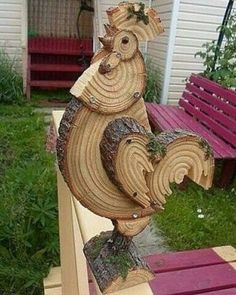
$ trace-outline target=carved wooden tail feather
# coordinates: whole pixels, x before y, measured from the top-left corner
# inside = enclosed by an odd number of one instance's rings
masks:
[[[102,161],[107,174],[111,181],[127,194],[127,196],[144,208],[147,208],[151,206],[149,197],[146,193],[150,192],[145,180],[145,173],[153,172],[153,167],[150,161],[148,152],[146,147],[149,141],[147,134],[144,128],[137,123],[134,119],[124,117],[113,121],[108,125],[105,131],[100,145]],[[142,217],[139,214],[134,212],[138,217]]]
[[[182,130],[174,130],[161,133],[155,140],[163,152],[163,158],[159,161],[154,163],[154,172],[147,175],[147,183],[150,190],[150,198],[162,206],[166,201],[165,197],[171,194],[170,184],[174,182],[178,184],[182,182],[185,176],[187,176],[202,187],[208,189],[211,187],[214,173],[214,159],[212,151],[209,145],[206,141],[195,134]]]

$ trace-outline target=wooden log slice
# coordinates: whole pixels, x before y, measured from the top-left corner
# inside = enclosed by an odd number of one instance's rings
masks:
[[[56,147],[57,151],[57,155],[58,165],[61,172],[66,181],[67,181],[66,177],[67,173],[65,172],[66,166],[65,160],[66,152],[66,146],[72,126],[72,124],[76,117],[82,109],[83,107],[82,103],[78,100],[74,98],[72,98],[72,99],[68,104],[65,110],[64,114],[60,123],[59,130],[58,129],[59,136],[57,139],[57,143]]]
[[[95,53],[91,60],[91,64],[95,63],[100,60],[107,56],[107,55],[111,52],[105,49],[106,48],[102,48],[97,51]]]
[[[149,142],[149,138],[146,131],[138,122],[131,118],[123,117],[110,122],[104,132],[102,141],[100,142],[101,157],[103,164],[108,176],[113,183],[123,191],[132,199],[143,207],[146,208],[151,206],[150,197],[146,194],[150,191],[146,184],[145,175],[153,171],[153,168],[150,160],[150,156],[147,150],[147,146]]]
[[[110,293],[152,280],[154,276],[145,261],[140,257],[134,244],[129,238],[125,238],[118,234],[117,243],[114,239],[114,232],[104,232],[93,238],[84,245],[84,252],[90,267],[101,291],[104,295]]]
[[[122,29],[128,29],[134,33],[137,37],[139,41],[146,41],[154,39],[157,35],[161,34],[164,30],[160,19],[157,14],[155,10],[151,8],[144,8],[144,19],[139,21],[135,15],[132,16],[131,9],[136,11],[140,10],[140,4],[136,3],[131,3],[123,2],[118,5],[118,7],[108,9],[107,12],[109,23],[114,26],[121,30]],[[148,18],[148,22],[144,21]]]
[[[98,215],[113,219],[121,219],[130,220],[149,215],[156,211],[152,207],[144,208],[138,204],[121,191],[118,187],[111,182],[107,175],[102,163],[99,144],[101,142],[104,131],[109,123],[114,120],[126,116],[133,118],[149,132],[150,128],[148,121],[143,99],[140,99],[127,110],[118,114],[112,115],[104,115],[92,111],[83,105],[78,112],[74,114],[73,120],[62,120],[62,124],[68,126],[65,130],[70,130],[64,134],[62,126],[59,142],[58,151],[58,158],[62,158],[60,168],[69,187],[74,196],[86,207]],[[71,108],[67,108],[64,118],[71,118],[72,112]]]
[[[127,109],[139,99],[141,98],[145,88],[146,72],[143,58],[140,52],[138,50],[134,57],[128,60],[122,61],[114,69],[102,75],[99,71],[99,67],[103,60],[100,59],[92,64],[77,81],[71,89],[71,93],[77,98],[81,100],[86,106],[92,110],[100,113],[111,114],[117,113]]]
[[[126,60],[130,59],[137,53],[138,49],[138,40],[136,36],[132,31],[128,30],[123,30],[119,31],[115,34],[113,44],[113,50],[119,54],[120,54],[122,60]]]
[[[150,221],[150,217],[148,216],[145,217],[136,219],[137,220],[114,220],[113,223],[119,232],[123,234],[124,236],[128,236],[132,237],[138,234],[144,230],[149,223]]]
[[[155,140],[161,145],[164,152],[163,158],[159,161],[153,163],[154,169],[154,173],[147,175],[147,183],[150,190],[150,198],[159,204],[164,204],[166,201],[166,197],[172,193],[170,186],[170,184],[174,182],[178,184],[182,182],[185,176],[189,177],[189,178],[206,189],[211,188],[214,171],[214,159],[212,151],[208,143],[196,134],[182,130],[174,130],[161,133]]]

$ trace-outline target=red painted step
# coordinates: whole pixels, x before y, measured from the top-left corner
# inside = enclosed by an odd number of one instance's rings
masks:
[[[48,71],[65,72],[78,72],[80,73],[84,71],[85,69],[85,67],[78,65],[60,64],[31,64],[30,67],[31,70],[34,71]]]
[[[41,80],[32,80],[30,83],[31,86],[38,87],[45,87],[62,88],[68,88],[72,87],[75,82],[76,81],[63,81],[57,80],[59,81]]]

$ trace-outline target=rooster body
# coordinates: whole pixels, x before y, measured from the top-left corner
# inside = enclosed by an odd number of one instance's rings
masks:
[[[149,221],[149,216],[161,209],[165,201],[165,196],[171,194],[170,183],[175,182],[180,183],[186,175],[206,188],[210,187],[212,178],[213,161],[211,157],[205,160],[195,135],[187,133],[179,136],[178,132],[174,135],[162,135],[159,140],[165,143],[165,155],[156,150],[155,155],[151,155],[147,147],[150,143],[149,135],[151,131],[147,116],[145,105],[142,96],[145,88],[146,72],[143,58],[138,48],[138,40],[147,40],[154,37],[163,31],[159,20],[153,10],[147,11],[145,15],[149,17],[149,24],[129,18],[130,7],[127,3],[108,11],[110,25],[106,25],[106,35],[100,39],[104,47],[96,53],[89,68],[85,71],[72,88],[71,92],[74,96],[66,111],[59,131],[58,150],[59,166],[70,189],[75,197],[86,207],[98,215],[112,219],[117,225],[121,233],[132,236],[142,230]],[[116,130],[119,120],[124,121],[124,132],[121,143],[105,158],[103,154],[106,150],[106,145],[114,145],[106,142],[104,138],[108,127],[119,132],[123,130]],[[113,180],[110,174],[108,165],[113,159],[121,159],[118,164],[112,166]],[[192,154],[188,150],[184,156],[184,146],[192,145]],[[134,128],[134,134],[127,132],[129,125]],[[175,149],[177,161],[169,150]],[[201,165],[196,164],[197,161],[201,161]],[[177,156],[181,154],[180,161]],[[136,6],[132,6],[135,12]]]

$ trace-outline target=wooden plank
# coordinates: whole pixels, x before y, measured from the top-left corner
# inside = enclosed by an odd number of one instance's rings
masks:
[[[236,288],[228,288],[230,289],[216,290],[212,292],[202,293],[200,294],[202,295],[235,295],[236,293]],[[200,293],[196,294],[197,295]]]
[[[72,212],[70,192],[63,179],[61,173],[57,170],[58,194],[59,220],[60,247],[61,268],[62,286],[62,290],[63,294],[68,294],[81,295],[83,294],[79,294],[79,288],[78,288],[76,263],[75,244],[75,240],[73,226]]]
[[[158,125],[162,130],[168,130],[173,128],[171,124],[169,123],[167,119],[162,117],[162,115],[158,112],[158,108],[157,108],[155,103],[146,103],[146,107],[148,115],[152,118],[153,123]]]
[[[76,211],[74,206],[74,202],[72,200],[72,211],[73,227],[73,231],[75,247],[75,257],[76,269],[78,286],[79,294],[82,295],[89,295],[90,293],[90,287],[88,283],[89,279],[88,277],[87,266],[87,261],[84,255],[83,251],[83,247],[84,245],[82,236],[79,224],[77,220]],[[67,196],[72,199],[73,198],[74,200],[74,198],[71,194]],[[91,293],[93,289],[91,287]]]
[[[45,290],[44,295],[63,295],[62,290],[62,288],[60,287],[56,287],[58,288],[53,288],[47,289]],[[73,294],[72,292],[71,294]]]
[[[192,74],[190,78],[190,82],[194,83],[194,84],[204,88],[204,89],[221,97],[225,99],[234,106],[236,105],[236,92],[232,90],[224,88],[218,84],[203,77],[198,75]]]
[[[73,86],[74,82],[75,81],[70,81],[64,80],[66,81],[57,80],[59,81],[51,80],[31,80],[30,83],[31,86],[38,87],[47,87],[64,88],[69,88]]]
[[[192,99],[192,102],[195,106],[200,108],[202,112],[203,112],[209,115],[216,121],[220,124],[225,126],[231,132],[236,132],[236,122],[233,118],[233,117],[228,116],[224,113],[224,109],[220,108],[217,108],[217,106],[213,101],[213,105],[209,104],[209,102],[205,100],[202,100],[201,96],[199,96],[194,93],[189,94],[191,93],[185,91],[183,94],[183,97]],[[205,93],[205,92],[200,90],[200,95]],[[231,107],[229,104],[227,105]],[[235,108],[235,112],[236,114],[236,110]],[[222,100],[221,103],[223,103]]]
[[[231,262],[236,261],[236,251],[233,247],[229,246],[220,247],[209,249],[204,249],[188,251],[160,254],[156,255],[152,255],[145,257],[146,262],[148,263],[150,267],[154,272],[159,273],[179,270],[184,269],[189,269],[193,268],[206,266],[220,264],[227,262]]]
[[[216,252],[217,255],[223,259],[228,262],[236,261],[236,249],[233,247],[229,245],[230,246],[216,247],[212,248],[214,252]]]
[[[200,124],[181,109],[171,107],[173,108],[173,112],[176,112],[178,116],[179,114],[180,116],[182,121],[185,122],[186,126],[189,126],[189,129],[200,134],[203,137],[208,140],[211,145],[215,151],[216,153],[220,155],[220,157],[216,155],[216,158],[234,158],[236,157],[236,150],[235,150],[214,134],[211,132],[201,124]]]
[[[84,71],[85,69],[85,67],[78,65],[70,64],[31,64],[30,67],[31,70],[34,71],[48,71],[65,72],[78,72],[80,73]]]
[[[184,99],[194,106],[195,109],[207,116],[211,118],[211,121],[214,121],[214,125],[209,123],[207,122],[209,121],[204,120],[204,123],[208,124],[210,128],[217,133],[226,140],[230,142],[234,141],[236,146],[236,137],[232,131],[231,129],[236,129],[236,122],[230,118],[226,116],[220,112],[214,109],[210,106],[208,105],[204,102],[200,100],[195,96],[194,95],[184,91],[183,96]]]
[[[113,229],[113,228],[112,224],[110,220],[96,215],[83,206],[74,198],[73,199],[73,203],[75,208],[77,220],[80,226],[84,244],[93,237],[97,235],[102,231],[109,231]]]
[[[61,287],[61,267],[53,267],[55,268],[51,268],[49,275],[45,278],[43,284],[44,282],[44,287],[45,289],[50,288]]]
[[[152,104],[157,109],[159,109],[159,113],[163,113],[161,115],[167,118],[171,117],[176,123],[171,126],[171,128],[162,128],[161,124],[160,126],[159,125],[159,116],[155,116],[153,119],[153,113],[149,113],[149,120],[150,118],[154,127],[161,127],[161,131],[176,128],[180,128],[192,131],[197,133],[201,136],[208,140],[210,144],[214,150],[214,154],[215,158],[236,158],[236,151],[232,149],[232,148],[211,132],[202,125],[200,124],[189,115],[181,109],[175,106]]]
[[[181,109],[177,107],[169,106],[165,108],[162,107],[162,111],[165,112],[167,117],[171,116],[179,120],[179,128],[188,130],[194,132],[198,134],[207,140],[212,147],[214,152],[214,157],[217,158],[221,158],[224,156],[222,152],[222,145],[218,142],[221,140],[216,137],[203,126],[200,124],[189,115]],[[227,147],[225,143],[223,143],[227,151]]]
[[[179,270],[165,273],[159,273],[154,280],[149,283],[151,287],[154,295],[185,295],[196,294],[205,292],[236,287],[236,272],[234,268],[228,263],[220,264],[183,270]]]
[[[193,84],[187,83],[186,85],[186,89],[191,92],[195,94],[199,97],[199,99],[203,100],[208,103],[215,107],[216,107],[229,115],[233,118],[236,118],[236,107],[232,106],[232,105],[227,103],[220,98],[209,93],[200,88]]]
[[[223,139],[225,139],[228,143],[234,145],[236,148],[236,136],[232,134],[225,128],[213,120],[208,116],[201,112],[197,109],[192,106],[188,101],[184,99],[180,99],[179,104],[179,105],[185,109],[185,111],[189,113],[196,118],[197,118],[201,121],[200,122],[205,124],[211,129],[220,137]],[[189,100],[189,95],[188,98]]]

